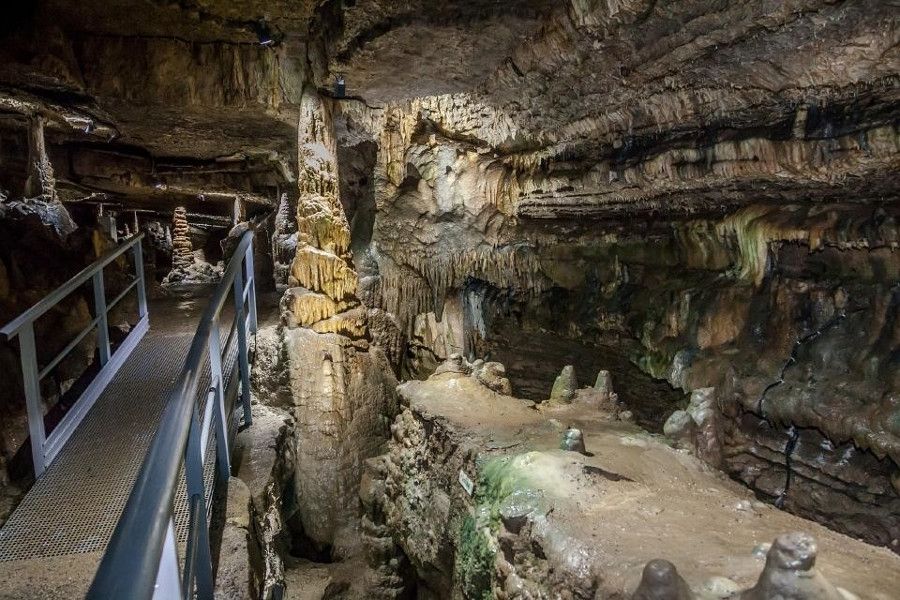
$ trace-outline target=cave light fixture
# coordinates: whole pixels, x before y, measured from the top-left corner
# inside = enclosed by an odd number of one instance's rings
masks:
[[[262,18],[252,24],[252,28],[256,34],[260,45],[263,46],[275,46],[275,40],[270,27],[265,19]]]

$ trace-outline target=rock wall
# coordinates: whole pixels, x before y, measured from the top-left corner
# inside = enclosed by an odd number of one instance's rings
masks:
[[[900,549],[896,518],[898,465],[897,294],[898,203],[892,172],[898,164],[896,68],[857,53],[855,42],[891,53],[896,41],[888,34],[877,4],[837,5],[815,2],[745,6],[690,2],[666,11],[649,3],[571,3],[548,17],[547,25],[498,67],[495,78],[473,91],[389,100],[381,106],[341,102],[341,143],[348,153],[364,139],[378,146],[372,173],[376,210],[371,243],[359,264],[361,298],[395,317],[404,335],[403,377],[422,377],[455,351],[472,358],[502,351],[515,329],[531,334],[545,350],[544,363],[561,362],[554,339],[582,343],[586,352],[618,352],[650,375],[686,393],[712,387],[723,422],[716,464],[769,500],[873,542]],[[677,404],[660,392],[657,411],[634,405],[642,423],[657,431]]]

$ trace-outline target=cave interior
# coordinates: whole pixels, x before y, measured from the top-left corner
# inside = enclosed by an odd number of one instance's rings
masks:
[[[0,327],[119,245],[141,234],[151,332],[192,331],[246,232],[251,231],[259,321],[250,349],[252,418],[231,440],[230,476],[217,476],[209,526],[216,597],[240,599],[419,599],[896,600],[900,595],[900,5],[892,0],[394,0],[39,0],[6,6],[0,29]],[[104,363],[103,344],[115,351],[140,320],[140,304],[129,296],[96,325],[97,292],[87,282],[34,322],[44,428],[59,427]],[[33,465],[21,341],[0,338],[0,524],[13,521],[42,483]],[[0,528],[0,597],[73,598],[87,595],[103,551],[53,549],[26,559],[6,551],[18,530]],[[102,292],[125,295],[130,265],[123,258],[107,266]],[[121,511],[135,475],[122,481]]]

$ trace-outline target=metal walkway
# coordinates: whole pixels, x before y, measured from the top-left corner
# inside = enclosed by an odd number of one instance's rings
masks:
[[[252,255],[252,230],[244,233],[212,297],[187,301],[167,300],[145,305],[139,235],[101,259],[2,329],[5,335],[18,335],[29,407],[29,425],[32,435],[36,481],[0,531],[0,598],[213,598],[213,575],[209,531],[216,479],[227,480],[230,473],[230,439],[241,418],[250,425],[248,337],[256,331],[256,305]],[[45,437],[39,383],[50,368],[38,369],[32,323],[54,303],[87,280],[94,280],[96,316],[90,327],[99,325],[101,371],[55,429]],[[133,249],[137,278],[112,304],[116,303],[131,289],[137,289],[140,297],[139,325],[113,353],[107,332],[103,267],[126,251]],[[86,335],[83,331],[62,353],[68,353]]]
[[[44,598],[61,582],[54,579],[65,577],[66,591],[81,597],[86,593],[95,569],[119,519],[156,429],[166,401],[183,365],[204,305],[202,300],[186,302],[169,301],[151,304],[151,328],[99,398],[58,457],[31,489],[0,531],[0,598]],[[78,562],[78,572],[59,573],[57,569],[39,569],[45,558],[84,554]],[[181,545],[185,543],[187,532],[187,505],[182,491],[176,507],[176,527]],[[212,462],[206,472],[213,473]]]

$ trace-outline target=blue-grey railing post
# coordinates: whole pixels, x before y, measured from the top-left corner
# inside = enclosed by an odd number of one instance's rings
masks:
[[[190,525],[184,561],[185,565],[182,577],[183,600],[194,600],[194,586],[196,582],[196,599],[201,600],[212,600],[214,596],[214,588],[208,530],[206,518],[206,503],[204,497],[200,494],[195,494],[189,498],[189,519]]]
[[[234,282],[235,310],[235,324],[238,338],[238,354],[237,358],[239,365],[241,392],[244,416],[244,424],[249,426],[252,422],[251,409],[249,361],[244,299],[244,280],[242,269],[237,269]]]
[[[20,358],[22,370],[32,454],[36,478],[40,477],[46,468],[44,450],[46,436],[43,417],[36,349],[33,322],[28,322],[18,333],[20,348]]]
[[[225,408],[225,394],[222,364],[221,343],[219,335],[218,321],[213,321],[213,326],[210,331],[209,338],[209,357],[211,373],[211,396],[209,401],[215,401],[215,411],[217,454],[218,464],[220,471],[220,476],[227,480],[230,476],[230,457],[228,447],[228,437],[227,416]]]
[[[181,597],[179,565],[175,540],[174,518],[170,517],[163,546],[153,592],[153,600],[170,600]]]
[[[204,472],[204,458],[202,426],[198,408],[195,403],[185,454],[185,475],[187,496],[190,504],[189,520],[189,529],[191,533],[188,537],[182,586],[186,597],[192,597],[192,584],[196,582],[197,596],[201,599],[212,599],[214,586],[213,581],[212,564],[207,517]],[[195,497],[199,498],[201,510],[197,510],[193,505]]]
[[[134,260],[135,274],[137,281],[138,315],[140,319],[148,314],[147,298],[146,293],[143,259],[142,244],[139,239],[133,248],[134,254]]]
[[[98,331],[98,346],[101,366],[106,365],[110,357],[110,347],[107,310],[105,292],[103,270],[101,267],[92,277],[93,290],[95,310],[98,321],[97,329]]]
[[[256,299],[255,286],[255,276],[253,250],[253,244],[251,241],[246,251],[245,260],[247,276],[247,284],[249,288],[249,299],[250,327],[251,333],[255,334],[258,328]]]

